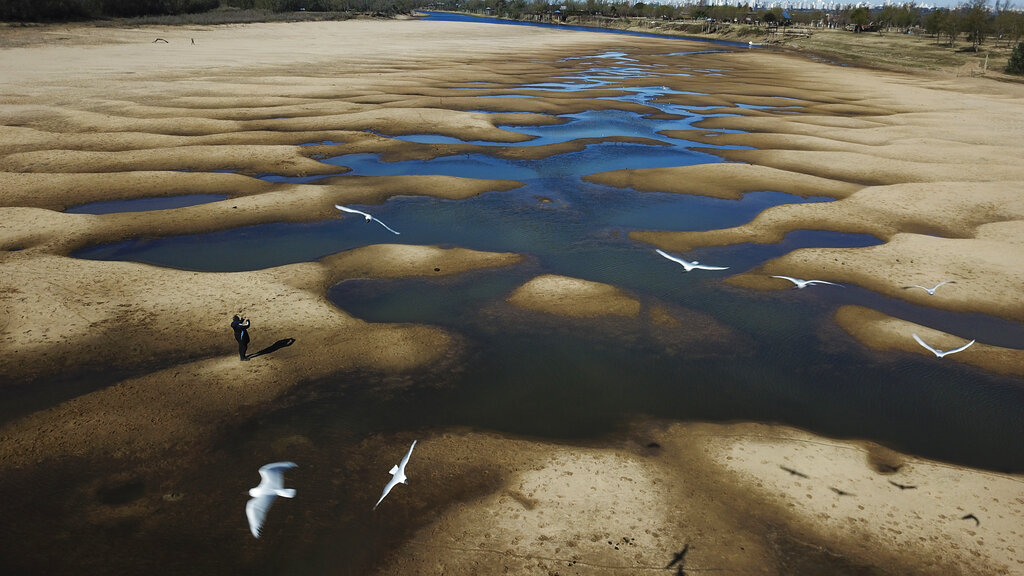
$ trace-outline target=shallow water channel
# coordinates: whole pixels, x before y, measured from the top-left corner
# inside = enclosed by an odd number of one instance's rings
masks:
[[[601,143],[539,160],[503,160],[482,152],[422,161],[385,162],[370,153],[322,159],[352,169],[351,175],[435,174],[519,180],[524,187],[455,201],[416,196],[396,197],[379,206],[360,206],[403,234],[397,236],[353,216],[312,223],[276,223],[195,235],[129,241],[83,249],[77,257],[136,261],[202,271],[242,271],[305,261],[370,244],[396,242],[524,253],[527,261],[510,269],[471,273],[458,278],[344,282],[330,289],[329,298],[351,314],[374,322],[413,322],[440,325],[467,338],[464,369],[440,382],[433,373],[400,397],[367,395],[355,403],[316,396],[315,413],[335,424],[379,430],[466,425],[527,435],[580,438],[607,433],[635,413],[685,420],[755,420],[787,423],[832,436],[866,438],[924,456],[1005,470],[1024,470],[1024,454],[1008,439],[1024,440],[1024,424],[1018,415],[1024,394],[1019,382],[924,356],[870,352],[835,327],[830,318],[838,306],[853,302],[996,345],[1012,346],[1024,340],[1024,330],[1017,324],[979,316],[945,313],[884,298],[853,286],[759,293],[724,287],[721,280],[800,247],[859,247],[879,243],[874,237],[811,231],[793,232],[778,245],[745,245],[697,250],[685,256],[729,268],[729,272],[688,273],[627,236],[632,230],[702,230],[742,225],[767,207],[785,203],[828,201],[765,190],[731,200],[610,188],[583,182],[582,176],[612,169],[675,166],[720,161],[711,147],[665,136],[664,130],[688,130],[703,117],[701,108],[660,102],[659,97],[686,95],[651,81],[664,71],[618,51],[576,61],[578,71],[516,89],[536,93],[615,89],[621,93],[612,100],[648,105],[652,114],[612,109],[565,115],[560,125],[503,127],[535,137],[521,146],[549,144],[584,138],[625,136],[651,139],[652,144]],[[706,338],[691,338],[701,325],[657,335],[647,322],[557,320],[512,309],[504,300],[517,285],[546,272],[617,285],[649,305],[713,316],[721,329]],[[78,212],[170,208],[192,202],[168,198],[166,207],[151,199],[143,207],[91,205]],[[301,398],[280,417],[309,424]],[[424,134],[398,138],[425,143],[459,142],[447,136]],[[265,175],[271,181],[312,182],[316,180]],[[700,51],[678,54],[681,59],[700,59]],[[798,114],[800,109],[787,104],[779,109]]]
[[[669,53],[680,65],[669,68],[648,65],[621,51],[574,59],[562,76],[509,88],[509,95],[493,95],[494,84],[458,85],[452,92],[486,91],[489,98],[526,99],[598,89],[619,94],[600,97],[623,106],[564,115],[558,125],[502,127],[534,138],[518,144],[477,141],[478,152],[423,161],[386,162],[372,153],[320,159],[351,176],[441,175],[518,180],[524,186],[456,201],[414,195],[393,197],[380,205],[359,206],[402,233],[399,237],[354,215],[307,223],[273,223],[192,235],[136,239],[81,249],[75,257],[142,262],[181,269],[218,272],[253,270],[305,261],[377,243],[404,243],[524,254],[522,264],[445,277],[392,280],[351,279],[331,287],[327,295],[340,309],[370,322],[435,324],[458,336],[459,356],[420,375],[344,374],[299,386],[274,409],[222,434],[204,455],[210,470],[193,471],[166,497],[209,504],[207,523],[225,527],[217,535],[183,534],[171,546],[160,529],[152,529],[122,563],[160,573],[257,574],[358,574],[387,556],[430,510],[395,510],[384,521],[346,491],[351,482],[365,483],[367,455],[357,450],[367,438],[418,436],[462,426],[541,439],[600,442],[640,416],[682,421],[755,421],[783,423],[832,437],[869,439],[911,454],[997,470],[1024,472],[1024,387],[1021,381],[923,355],[868,350],[837,327],[832,318],[839,305],[857,304],[990,344],[1017,347],[1024,341],[1023,326],[990,317],[943,312],[890,299],[854,286],[756,292],[724,285],[725,278],[802,247],[868,247],[880,241],[870,236],[800,229],[774,245],[740,245],[696,250],[682,255],[729,270],[685,272],[628,235],[635,230],[706,230],[740,225],[773,205],[831,200],[764,189],[734,200],[613,188],[585,182],[583,176],[613,169],[678,166],[722,161],[714,147],[664,135],[688,131],[710,112],[658,80],[680,74],[729,74],[701,63],[702,54],[738,49],[727,44],[709,44],[709,49]],[[505,301],[515,288],[543,273],[613,284],[639,300],[643,307],[640,319],[571,320],[520,310]],[[282,444],[322,455],[319,461],[303,461],[290,478],[305,498],[279,505],[272,514],[322,518],[317,525],[295,519],[288,525],[303,535],[251,540],[244,528],[244,493],[257,479],[249,461]],[[538,160],[506,160],[486,153],[489,146],[531,146],[613,136],[647,139],[645,143],[604,142]],[[225,200],[218,194],[89,203],[68,212],[101,213],[159,210]],[[75,536],[83,549],[112,550],[137,529],[126,521],[97,534]],[[120,506],[138,492],[164,489],[130,481],[93,492]],[[463,143],[443,134],[394,136],[419,143]],[[316,184],[317,179],[264,174],[266,181]],[[780,97],[775,113],[800,114],[801,109]],[[191,503],[185,513],[167,504],[161,514],[203,514]],[[652,310],[679,320],[675,325],[651,321]],[[835,573],[827,557],[815,573]],[[255,331],[253,349],[267,345]],[[171,519],[191,526],[193,517]],[[334,471],[333,486],[321,481]]]

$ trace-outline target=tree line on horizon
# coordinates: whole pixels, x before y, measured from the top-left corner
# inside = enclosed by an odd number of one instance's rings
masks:
[[[562,16],[583,15],[607,18],[644,18],[664,20],[696,19],[743,23],[777,23],[841,27],[852,26],[901,31],[917,28],[953,45],[961,34],[976,47],[993,35],[1008,41],[1019,41],[1024,34],[1024,13],[1013,8],[1012,0],[997,0],[991,9],[987,0],[967,0],[955,8],[924,9],[911,2],[900,5],[890,4],[874,9],[850,4],[831,10],[784,10],[778,7],[756,10],[747,5],[674,5],[652,2],[617,0],[4,0],[0,5],[0,21],[52,21],[201,13],[221,9],[246,9],[276,12],[306,11],[311,12],[348,12],[392,15],[429,7],[519,19],[538,19],[558,12]]]
[[[674,5],[652,2],[617,0],[4,0],[0,5],[0,21],[32,22],[80,20],[125,17],[176,15],[204,13],[217,10],[254,10],[278,13],[287,12],[334,12],[391,15],[410,12],[417,8],[433,8],[489,15],[522,20],[564,19],[570,16],[603,19],[638,18],[664,20],[709,20],[759,25],[801,25],[903,32],[922,30],[940,43],[944,38],[952,47],[962,35],[975,50],[993,36],[1017,47],[1011,59],[1011,67],[1022,59],[1021,39],[1024,35],[1024,12],[1015,9],[1011,0],[997,0],[991,9],[987,0],[968,0],[954,8],[927,9],[910,2],[899,5],[889,4],[874,8],[850,4],[830,10],[815,9],[786,11],[779,7],[757,10],[749,6],[688,4]]]
[[[204,13],[217,10],[258,10],[277,13],[305,11],[310,12],[337,12],[391,15],[408,12],[426,3],[419,0],[0,0],[0,21],[17,22],[47,22],[147,16],[159,16]]]
[[[587,16],[613,19],[626,18],[640,18],[660,20],[710,19],[715,21],[755,24],[793,24],[903,32],[918,29],[936,37],[937,42],[944,40],[953,45],[961,35],[975,48],[992,36],[1010,42],[1019,42],[1024,35],[1024,13],[1014,8],[1011,0],[997,0],[990,9],[988,0],[967,0],[954,8],[923,8],[914,3],[890,4],[874,8],[849,4],[834,9],[784,10],[780,7],[756,10],[749,5],[676,5],[608,0],[565,0],[556,4],[549,4],[548,0],[441,0],[433,4],[439,8],[518,19],[538,19],[555,14],[560,18]]]

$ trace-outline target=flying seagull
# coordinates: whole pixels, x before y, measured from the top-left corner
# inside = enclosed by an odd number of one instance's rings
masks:
[[[724,270],[729,268],[727,267],[720,267],[701,264],[697,261],[689,261],[681,258],[675,257],[665,252],[660,249],[656,249],[656,252],[666,258],[683,266],[686,272],[688,272],[694,269],[713,270]]]
[[[274,500],[278,496],[289,498],[293,498],[297,492],[293,489],[283,489],[284,482],[283,471],[298,466],[292,462],[277,462],[262,466],[259,470],[261,481],[258,486],[249,490],[249,494],[252,498],[246,503],[246,514],[253,537],[259,538],[265,518]]]
[[[396,484],[403,483],[407,484],[407,478],[405,474],[405,468],[411,456],[416,440],[414,440],[408,451],[398,465],[393,466],[389,472],[393,477],[384,487],[381,497],[372,509],[376,509],[383,500],[389,493]]]
[[[945,284],[949,283],[953,283],[953,281],[943,281],[936,284],[933,288],[928,288],[924,286],[919,285],[915,285],[905,286],[904,289],[914,288],[914,287],[923,289],[930,295],[934,295],[937,288]]]
[[[366,222],[375,221],[380,224],[389,231],[397,235],[400,233],[391,228],[384,223],[380,220],[367,213],[336,204],[335,207],[341,211],[361,215],[364,217]]]
[[[915,340],[922,346],[934,353],[937,357],[941,358],[946,355],[962,351],[975,343],[975,339],[962,346],[951,350],[944,351],[936,349],[926,343],[915,333],[911,334]]]
[[[821,280],[806,280],[790,277],[789,276],[773,275],[772,278],[779,278],[788,280],[793,283],[795,289],[802,289],[810,285],[817,284],[825,284],[837,286],[842,286],[839,284]]]

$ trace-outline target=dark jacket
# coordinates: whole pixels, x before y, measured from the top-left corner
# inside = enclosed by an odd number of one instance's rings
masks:
[[[247,329],[250,325],[249,319],[242,322],[233,319],[231,326],[234,331],[235,339],[240,342],[249,342],[249,334]]]

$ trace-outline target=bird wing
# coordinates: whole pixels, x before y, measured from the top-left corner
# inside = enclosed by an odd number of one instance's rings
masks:
[[[399,464],[399,468],[403,470],[407,464],[410,458],[416,443],[416,440],[414,440],[408,451],[402,459]]]
[[[373,509],[376,509],[383,500],[389,493],[394,486],[398,483],[398,478],[393,476],[391,480],[386,484],[380,497]]]
[[[788,280],[798,286],[802,283],[803,283],[803,280],[787,276],[779,275],[774,275],[771,277],[775,278],[779,278]]]
[[[654,250],[659,254],[668,259],[672,261],[682,265],[685,267],[690,265],[690,262],[680,258],[671,255],[667,253],[660,249]]]
[[[943,354],[938,350],[932,347],[923,341],[916,333],[912,333],[913,338],[922,346],[929,350],[938,357],[942,357]]]
[[[942,281],[935,285],[931,290],[932,291],[936,290],[939,287],[949,282],[947,281]]]
[[[265,465],[258,470],[261,477],[261,482],[258,488],[275,489],[282,489],[284,484],[283,470],[290,469],[298,466],[292,462],[278,462]]]
[[[368,218],[373,218],[370,214],[357,210],[353,209],[340,205],[335,204],[335,207],[341,211],[361,215]]]
[[[975,340],[973,340],[960,347],[946,351],[945,354],[946,355],[962,351],[964,350],[975,343]]]
[[[808,283],[806,284],[825,284],[837,286],[842,286],[839,284],[827,281],[817,280],[810,280],[806,282]]]
[[[274,495],[266,495],[250,499],[246,505],[246,514],[251,532],[255,538],[259,538],[265,518],[274,500]]]
[[[385,228],[396,235],[401,234],[388,226],[380,220],[374,217],[372,217],[372,219],[380,224]]]
[[[727,267],[712,266],[701,264],[692,264],[692,268],[707,270],[724,270],[729,268]]]

